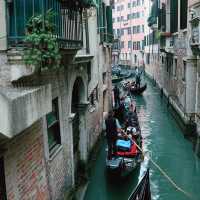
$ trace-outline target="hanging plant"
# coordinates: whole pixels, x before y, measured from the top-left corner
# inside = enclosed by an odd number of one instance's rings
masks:
[[[27,32],[25,38],[26,48],[24,54],[24,59],[26,64],[32,66],[34,66],[36,71],[41,71],[45,69],[51,69],[58,68],[60,64],[61,57],[57,40],[55,34],[55,24],[53,23],[53,19],[55,15],[52,11],[53,10],[48,10],[45,15],[40,15],[31,17],[26,26],[27,30]]]

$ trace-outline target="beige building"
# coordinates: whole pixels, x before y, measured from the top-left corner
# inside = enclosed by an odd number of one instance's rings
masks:
[[[177,119],[184,130],[185,134],[189,136],[195,136],[195,138],[199,128],[198,116],[199,94],[198,67],[200,66],[199,61],[199,42],[200,28],[199,17],[200,16],[199,7],[200,1],[180,0],[164,0],[160,1],[154,0],[151,4],[151,9],[148,21],[154,40],[158,40],[157,45],[148,45],[148,39],[146,39],[145,56],[145,66],[147,74],[154,79],[167,98],[170,106]],[[158,10],[157,14],[155,14],[155,10]],[[156,51],[156,54],[151,53]],[[197,132],[196,130],[196,124],[197,125]],[[193,123],[197,121],[197,124]]]
[[[98,6],[93,1],[79,0],[76,4],[63,2],[43,0],[11,1],[0,0],[0,106],[0,174],[1,178],[0,185],[0,200],[6,198],[10,200],[33,199],[63,199],[65,194],[77,184],[79,175],[79,165],[80,161],[86,162],[90,152],[100,135],[102,128],[103,112],[107,112],[111,103],[111,58],[112,28],[111,24],[112,20],[112,10],[108,1],[100,2]],[[39,73],[35,73],[34,66],[28,66],[24,64],[24,36],[28,19],[33,15],[46,12],[51,7],[57,14],[54,20],[56,27],[56,36],[61,56],[61,65],[56,69],[44,69]],[[106,29],[100,29],[103,22]]]

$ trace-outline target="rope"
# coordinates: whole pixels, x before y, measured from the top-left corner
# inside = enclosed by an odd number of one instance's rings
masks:
[[[192,200],[195,200],[193,196],[189,193],[184,190],[175,183],[172,179],[159,165],[149,156],[148,157],[149,159],[152,163],[160,172],[173,186],[173,188],[174,186],[176,190],[182,193],[186,196]],[[143,151],[139,145],[135,142],[133,141],[139,150],[142,152],[142,153],[144,157],[145,155]]]

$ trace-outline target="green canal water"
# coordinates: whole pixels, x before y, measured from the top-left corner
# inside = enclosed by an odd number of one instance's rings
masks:
[[[184,138],[182,132],[169,112],[165,101],[160,98],[160,93],[158,89],[152,85],[151,81],[145,80],[148,84],[148,89],[144,92],[143,96],[137,97],[135,99],[143,137],[144,138],[143,145],[144,151],[149,153],[157,164],[176,182],[176,184],[193,196],[194,200],[200,200],[200,160],[195,155],[192,149],[192,144]],[[112,180],[108,178],[105,169],[105,155],[106,141],[104,141],[101,150],[98,155],[97,160],[91,173],[90,181],[88,187],[84,200],[127,200],[131,192],[135,187],[149,165],[150,169],[150,178],[151,184],[152,200],[187,200],[191,199],[175,189],[169,182],[149,161],[147,156],[141,166],[126,178],[121,180]]]

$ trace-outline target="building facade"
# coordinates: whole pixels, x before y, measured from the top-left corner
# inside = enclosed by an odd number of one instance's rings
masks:
[[[125,1],[120,0],[116,0],[114,4],[113,11],[113,26],[115,38],[119,40],[119,45],[120,43],[119,50],[120,50],[119,55],[119,59],[118,64],[133,66],[139,66],[143,65],[144,47],[144,37],[145,11],[144,5],[145,5],[144,0],[123,0]],[[113,63],[116,63],[117,56],[114,52],[113,57]]]
[[[0,172],[1,176],[0,187],[0,199],[18,200],[25,199],[64,199],[67,191],[71,190],[78,183],[79,171],[79,163],[87,161],[90,152],[100,135],[102,129],[103,113],[108,111],[111,104],[111,87],[111,58],[112,28],[107,28],[112,20],[112,10],[109,1],[100,1],[98,6],[94,1],[77,1],[78,4],[56,1],[8,1],[0,0],[0,19],[1,23],[0,34],[0,116]],[[30,17],[44,14],[44,19],[49,7],[56,13],[54,20],[56,27],[56,34],[61,60],[59,67],[50,69],[44,69],[39,72],[35,72],[35,66],[25,65],[24,60],[24,37],[26,30],[26,25]],[[105,25],[105,29],[101,30],[101,23]]]
[[[158,40],[156,45],[154,45],[156,56],[151,51],[149,54],[148,49],[153,49],[153,45],[149,45],[146,41],[145,52],[145,68],[148,75],[155,80],[162,91],[168,99],[169,104],[175,112],[178,119],[181,123],[180,124],[185,131],[185,135],[199,137],[195,134],[199,132],[198,108],[199,97],[198,93],[199,89],[198,85],[199,61],[199,7],[200,1],[182,0],[165,0],[159,1],[155,0],[151,2],[151,9],[147,23],[154,35],[154,40]],[[150,54],[150,59],[147,58]]]

